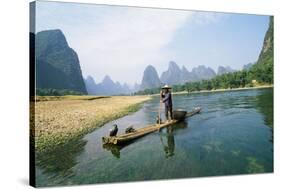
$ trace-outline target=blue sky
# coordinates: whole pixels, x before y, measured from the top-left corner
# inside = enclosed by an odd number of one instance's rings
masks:
[[[61,29],[65,35],[70,47],[74,49],[78,54],[83,76],[92,75],[97,82],[101,81],[105,75],[109,75],[114,81],[126,82],[132,84],[141,82],[143,71],[148,64],[153,65],[157,69],[159,76],[167,69],[169,61],[174,60],[180,67],[184,65],[189,70],[199,65],[204,65],[212,68],[216,71],[219,65],[226,66],[230,66],[235,69],[241,69],[243,65],[256,61],[260,52],[269,21],[269,17],[256,15],[190,11],[125,7],[87,4],[67,3],[37,1],[36,12],[36,32],[51,29]]]

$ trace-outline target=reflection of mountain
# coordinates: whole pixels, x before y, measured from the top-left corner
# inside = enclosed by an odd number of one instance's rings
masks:
[[[274,120],[273,113],[274,109],[273,96],[273,89],[265,89],[261,94],[257,96],[257,101],[256,106],[257,104],[257,109],[262,113],[264,117],[264,121],[265,125],[270,126],[268,127],[272,128],[271,130],[271,137],[270,141],[273,142],[274,138],[273,134]]]
[[[273,89],[263,89],[265,90],[261,92],[261,94],[257,96],[257,104],[256,104],[258,109],[264,116],[264,121],[266,125],[272,128],[273,128],[273,108],[274,110],[273,103]]]

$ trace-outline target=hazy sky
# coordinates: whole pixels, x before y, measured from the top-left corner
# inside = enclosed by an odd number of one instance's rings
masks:
[[[262,16],[242,14],[229,14],[221,13],[155,9],[126,7],[99,5],[88,4],[66,3],[37,1],[36,14],[36,32],[51,29],[61,29],[65,35],[70,47],[74,49],[78,54],[83,76],[92,75],[96,82],[100,82],[107,74],[115,81],[126,82],[130,84],[141,82],[143,72],[146,66],[150,64],[156,68],[160,77],[163,71],[167,70],[168,62],[172,60],[176,62],[180,67],[184,65],[189,70],[199,65],[205,65],[211,67],[216,71],[219,65],[226,66],[230,66],[235,69],[241,69],[243,65],[256,61],[260,52],[262,45],[264,36],[268,26],[269,20],[269,16]]]

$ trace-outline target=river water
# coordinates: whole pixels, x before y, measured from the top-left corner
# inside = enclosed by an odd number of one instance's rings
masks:
[[[176,125],[148,135],[122,147],[102,146],[101,137],[107,135],[113,124],[118,124],[120,134],[130,125],[138,128],[154,122],[159,109],[159,99],[155,98],[145,103],[140,110],[132,114],[111,122],[78,140],[52,152],[36,157],[36,185],[41,186],[68,185],[147,180],[198,177],[273,172],[273,89],[257,89],[251,90],[224,92],[173,95],[174,109],[179,108],[189,110],[198,106],[202,107],[202,112]]]

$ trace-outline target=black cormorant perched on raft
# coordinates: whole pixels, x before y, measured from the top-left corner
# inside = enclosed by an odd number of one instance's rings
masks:
[[[112,129],[110,129],[110,133],[109,136],[116,136],[118,131],[118,128],[116,124],[114,124]]]

